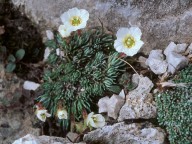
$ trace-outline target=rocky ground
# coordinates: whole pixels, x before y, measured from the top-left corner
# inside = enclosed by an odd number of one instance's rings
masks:
[[[8,38],[10,35],[10,28],[15,27],[14,31],[21,31],[13,37],[21,37],[28,29],[31,35],[22,39],[29,45],[28,48],[39,49],[39,56],[29,52],[21,65],[21,69],[16,71],[17,75],[5,73],[3,60],[1,60],[0,69],[0,143],[5,144],[13,143],[14,140],[18,139],[14,144],[19,144],[25,141],[32,141],[35,143],[46,143],[61,144],[74,142],[78,135],[74,134],[68,134],[67,138],[39,136],[43,134],[50,135],[50,126],[40,124],[34,116],[33,101],[41,91],[30,91],[23,89],[24,80],[29,80],[34,82],[41,83],[41,79],[43,64],[34,65],[39,61],[43,59],[44,48],[42,42],[46,41],[46,30],[51,30],[57,27],[61,24],[59,16],[70,8],[75,7],[86,9],[90,12],[90,17],[89,26],[99,25],[98,17],[107,28],[114,32],[120,27],[132,26],[136,25],[140,27],[143,33],[142,38],[145,44],[141,51],[150,56],[140,58],[142,70],[138,73],[142,75],[135,74],[132,78],[133,83],[135,83],[135,87],[128,94],[126,91],[118,95],[114,95],[109,97],[105,97],[98,102],[98,107],[100,112],[104,112],[113,119],[108,121],[108,125],[85,134],[82,140],[87,143],[103,143],[140,144],[168,144],[166,131],[159,126],[156,119],[157,112],[156,108],[156,104],[154,100],[154,89],[157,88],[157,77],[149,75],[161,75],[167,71],[173,74],[179,69],[185,66],[189,63],[185,52],[191,53],[192,33],[188,33],[192,30],[192,2],[189,0],[184,1],[176,0],[169,1],[165,0],[161,1],[155,0],[156,1],[118,0],[100,0],[96,1],[80,0],[69,0],[65,1],[57,0],[42,0],[38,1],[32,0],[11,0],[16,8],[21,12],[18,14],[8,15],[8,11],[4,11],[1,15],[6,15],[8,19],[1,19],[1,24],[6,26],[5,33]],[[59,136],[61,135],[53,130],[53,135]],[[175,64],[175,61],[179,62],[172,69],[171,65]],[[19,70],[27,69],[24,74]],[[30,44],[32,40],[38,45]],[[3,44],[11,47],[8,42]],[[36,56],[40,58],[35,62]],[[32,39],[29,43],[26,39]],[[178,51],[172,51],[175,47]],[[29,61],[31,55],[35,55]],[[9,9],[9,7],[2,7],[5,9]],[[146,72],[148,76],[143,76]],[[160,50],[153,51],[155,48]],[[10,53],[15,50],[9,50]],[[169,55],[167,51],[172,52]],[[166,51],[162,51],[165,47]],[[55,130],[58,128],[53,126]],[[9,35],[6,34],[9,30]],[[160,65],[163,67],[158,67]]]

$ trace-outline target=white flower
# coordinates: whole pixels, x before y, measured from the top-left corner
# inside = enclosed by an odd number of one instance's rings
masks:
[[[52,115],[48,113],[47,110],[43,109],[37,109],[36,111],[36,115],[38,119],[44,122],[46,121],[46,118],[51,116]]]
[[[83,9],[79,9],[75,7],[75,8],[70,9],[66,12],[65,12],[61,15],[61,19],[64,24],[65,25],[71,29],[73,30],[71,31],[77,31],[75,30],[81,29],[86,27],[87,21],[89,19],[89,15],[88,11],[87,11]]]
[[[66,37],[70,36],[70,35],[72,31],[69,26],[68,28],[66,25],[60,25],[58,29],[58,31],[63,38]]]
[[[114,43],[114,46],[115,48],[118,52],[122,52],[129,56],[132,56],[136,54],[140,49],[144,43],[144,42],[140,40],[141,38],[141,34],[142,36],[141,30],[137,27],[130,27],[132,28],[127,29],[129,28],[120,28],[117,32],[116,37],[117,35],[117,38]]]
[[[104,126],[105,124],[105,118],[100,114],[95,114],[95,116],[93,112],[89,113],[91,114],[88,114],[86,121],[87,126],[90,126],[96,128],[100,128]]]
[[[63,110],[59,109],[57,112],[57,115],[59,119],[67,119],[68,118],[67,113],[67,112],[64,108]]]

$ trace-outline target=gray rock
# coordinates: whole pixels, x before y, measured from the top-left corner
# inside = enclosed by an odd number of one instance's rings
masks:
[[[78,142],[80,138],[78,134],[77,133],[69,132],[68,132],[66,137],[71,141],[74,142]]]
[[[154,58],[160,60],[164,60],[164,55],[162,54],[162,50],[156,49],[157,50],[152,50],[150,53],[148,58]],[[148,60],[146,60],[146,64],[148,64]]]
[[[187,50],[189,54],[192,54],[192,43],[188,46]]]
[[[119,112],[125,101],[125,94],[123,89],[119,94],[120,95],[113,94],[110,98],[106,96],[106,97],[101,98],[98,103],[99,111],[99,113],[102,113],[107,112],[108,116],[113,118],[116,119],[117,119]]]
[[[160,75],[166,72],[167,71],[168,63],[166,61],[162,60],[160,60],[152,58],[153,59],[147,59],[149,60],[148,64],[149,62],[149,66],[152,72],[153,72],[157,75]]]
[[[166,61],[164,59],[164,55],[162,54],[162,50],[152,50],[150,53],[150,54],[147,60],[146,61],[146,65],[148,65],[150,67],[151,71],[158,75],[165,73],[167,69],[168,65]]]
[[[50,56],[51,50],[48,46],[45,50],[44,55],[44,59],[43,60],[44,62],[47,61],[49,54]]]
[[[132,83],[134,83],[137,87],[139,84],[139,83],[141,76],[137,74],[133,74],[132,77]]]
[[[36,136],[29,134],[19,139],[14,141],[13,144],[66,144],[71,142],[68,140],[69,139],[59,137],[43,136]]]
[[[19,99],[21,98],[22,94],[22,86],[23,80],[17,77],[15,74],[11,73],[5,73],[4,65],[0,63],[0,108],[4,107],[5,106],[15,105],[19,103]]]
[[[108,98],[107,96],[102,98],[98,101],[99,113],[103,113],[108,111],[107,104],[109,100],[109,96]]]
[[[119,27],[139,26],[143,32],[142,39],[145,44],[141,50],[147,54],[154,48],[159,49],[164,49],[168,45],[170,41],[176,41],[179,43],[187,43],[191,42],[192,38],[192,29],[191,25],[192,21],[192,1],[188,0],[183,1],[175,0],[169,1],[165,0],[159,1],[147,1],[129,0],[125,1],[119,0],[99,0],[95,1],[85,0],[64,0],[66,1],[58,0],[43,0],[39,1],[35,0],[12,0],[15,6],[20,8],[21,12],[26,14],[30,19],[40,26],[42,34],[46,35],[45,34],[45,30],[55,28],[57,29],[61,21],[59,17],[62,13],[75,6],[76,7],[85,9],[89,11],[90,15],[90,19],[88,22],[88,26],[100,25],[98,18],[100,18],[104,25],[108,27],[111,31],[116,32]]]
[[[185,52],[188,45],[189,44],[183,43],[181,44],[177,44],[176,51],[174,52],[179,53],[181,54]]]
[[[26,90],[31,90],[35,91],[40,85],[41,84],[30,81],[25,81],[23,85],[23,88]]]
[[[185,43],[179,44],[176,45],[174,42],[171,42],[166,48],[164,51],[164,53],[167,57],[170,52],[175,52],[181,54],[185,52],[188,45],[188,44]]]
[[[175,51],[175,50],[177,46],[174,42],[172,42],[165,48],[164,53],[166,56],[170,53],[170,52]]]
[[[141,55],[138,59],[141,67],[145,68],[149,67],[146,65],[146,60],[148,59],[142,56]]]
[[[88,143],[95,144],[101,143],[104,144],[164,144],[165,138],[166,136],[164,130],[158,127],[154,127],[152,124],[148,123],[140,123],[126,124],[123,122],[121,123],[117,123],[111,126],[104,126],[103,128],[92,131],[87,134],[84,135],[84,141]]]
[[[108,109],[108,116],[113,118],[116,119],[117,119],[119,112],[125,101],[123,98],[118,95],[113,94],[113,95],[109,100],[107,103]]]
[[[184,56],[183,56],[180,54],[174,52],[170,52],[166,58],[168,63],[168,72],[169,72],[173,74],[177,71],[175,70],[179,70],[183,68],[187,65],[188,65],[188,61],[190,61]]]
[[[11,143],[16,139],[26,134],[26,133],[30,133],[36,135],[40,135],[40,129],[38,128],[33,128],[32,122],[34,122],[34,112],[32,107],[28,109],[29,108],[25,108],[25,111],[21,110],[23,107],[19,100],[23,94],[22,91],[22,85],[23,81],[14,74],[10,73],[5,73],[4,66],[4,65],[0,63],[0,143],[3,144],[7,144]]]
[[[119,94],[119,96],[123,99],[125,99],[125,93],[123,88]]]
[[[46,30],[46,33],[48,40],[53,40],[54,39],[54,35],[52,31],[50,30]]]
[[[145,118],[143,119],[155,118],[156,116],[156,109],[152,94],[150,94],[150,92],[153,86],[153,84],[149,78],[147,77],[140,76],[139,84],[137,88],[129,92],[127,96],[126,97],[126,102],[121,109],[119,114],[118,121],[122,121],[128,119],[134,119]],[[138,75],[133,75],[136,76]]]
[[[5,144],[11,143],[15,140],[21,137],[27,133],[30,133],[37,136],[40,135],[40,129],[38,128],[33,128],[34,116],[34,115],[28,112],[29,110],[30,109],[25,109],[25,111],[16,110],[12,109],[14,110],[7,110],[7,112],[0,111],[0,143]]]

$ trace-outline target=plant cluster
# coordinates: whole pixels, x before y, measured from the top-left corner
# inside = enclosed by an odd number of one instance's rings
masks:
[[[169,137],[170,143],[174,144],[178,143],[179,144],[190,144],[192,141],[192,65],[189,65],[188,67],[183,70],[175,77],[173,81],[177,83],[184,83],[186,87],[176,87],[172,89],[170,89],[164,92],[157,95],[156,98],[157,105],[158,111],[158,120],[160,124],[160,125],[165,126],[168,133],[169,133]]]
[[[50,54],[48,59],[49,67],[46,71],[44,77],[44,82],[43,86],[44,90],[44,94],[39,97],[38,101],[42,102],[43,106],[50,111],[51,115],[56,115],[58,109],[62,108],[66,109],[69,115],[73,115],[77,119],[82,118],[82,112],[84,108],[88,111],[91,111],[91,107],[95,102],[94,100],[99,99],[106,91],[117,93],[121,90],[116,82],[118,77],[124,70],[125,63],[119,59],[119,54],[115,52],[113,47],[114,39],[113,35],[106,33],[101,27],[80,33],[76,32],[71,36],[70,40],[63,39],[58,33],[54,40],[50,40],[47,44],[52,50]],[[64,57],[58,56],[56,52],[57,47],[64,52]]]
[[[63,24],[59,26],[58,31],[59,33],[52,34],[49,30],[47,46],[51,49],[46,49],[50,53],[48,57],[48,67],[44,75],[44,82],[43,84],[44,94],[37,99],[41,106],[37,108],[37,117],[41,120],[45,121],[49,111],[52,116],[56,116],[59,120],[61,126],[67,128],[69,124],[84,119],[84,124],[81,126],[82,120],[76,126],[79,131],[87,127],[92,128],[97,128],[105,125],[105,120],[102,115],[93,113],[94,110],[99,98],[111,92],[114,93],[119,93],[121,90],[121,86],[118,82],[119,77],[125,70],[126,63],[130,65],[124,58],[127,56],[132,56],[136,54],[144,43],[141,40],[141,31],[138,27],[124,28],[120,28],[117,32],[116,37],[102,27],[96,27],[82,31],[81,29],[86,27],[89,16],[89,12],[83,9],[73,8],[62,14],[60,18]],[[86,112],[92,112],[88,115]]]

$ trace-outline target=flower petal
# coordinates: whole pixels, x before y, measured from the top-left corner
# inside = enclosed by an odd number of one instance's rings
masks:
[[[96,124],[95,123],[92,118],[91,118],[88,124],[89,125],[95,128],[97,128]]]
[[[96,121],[101,122],[105,121],[104,117],[100,114],[95,114],[94,116],[96,119]]]
[[[115,40],[114,45],[114,46],[116,49],[116,51],[121,52],[126,48],[123,46],[123,42],[118,40]]]
[[[36,110],[36,115],[38,119],[44,122],[45,122],[47,115],[46,117],[47,113],[47,110],[43,109],[41,110]]]
[[[71,31],[75,31],[79,29],[85,28],[87,23],[88,18],[89,20],[89,15],[88,11],[87,11],[83,9],[79,9],[75,7],[75,8],[70,9],[66,12],[63,13],[60,18],[61,18],[61,21],[65,24],[63,25],[67,25],[67,28],[71,29]],[[71,22],[74,17],[79,19],[80,20],[76,23],[72,24],[72,22]]]
[[[88,125],[90,120],[91,120],[94,113],[92,112],[90,113],[89,113],[86,120],[86,124]]]
[[[68,28],[67,25],[60,25],[58,29],[58,30],[60,34],[63,38],[66,37],[70,36],[70,35],[72,31],[69,26]]]
[[[67,119],[68,118],[67,113],[68,112],[64,109],[62,110],[58,110],[57,115],[59,119]]]
[[[46,112],[46,114],[45,112],[46,117],[51,117],[51,114],[50,114]]]
[[[116,37],[117,35],[117,38],[114,43],[114,47],[116,50],[117,51],[121,53],[122,52],[129,56],[132,56],[136,54],[140,49],[144,43],[140,39],[142,34],[140,29],[137,27],[130,27],[132,28],[127,29],[129,28],[120,28],[117,32]]]
[[[105,125],[105,121],[101,121],[103,122],[99,122],[95,123],[95,127],[96,126],[95,128],[99,128],[103,127]]]
[[[129,35],[130,31],[128,28],[123,28],[125,27],[121,28],[118,30],[116,35],[117,39],[123,40],[121,39],[124,38],[128,33]]]
[[[82,19],[83,17],[86,22],[89,18],[89,15],[88,11],[87,11],[83,9],[80,10],[81,15]]]
[[[131,27],[130,30],[131,35],[133,35],[136,40],[137,38],[137,40],[141,38],[142,33],[140,29],[137,27]]]

